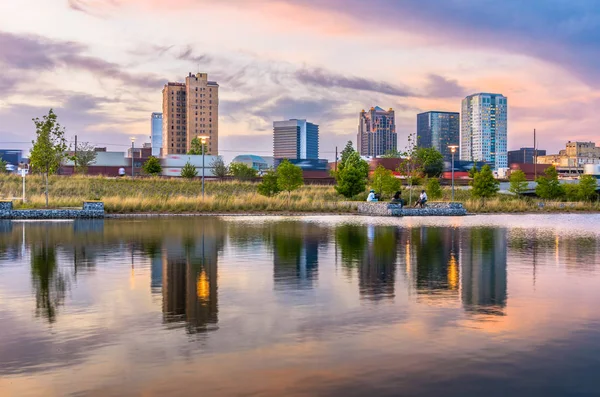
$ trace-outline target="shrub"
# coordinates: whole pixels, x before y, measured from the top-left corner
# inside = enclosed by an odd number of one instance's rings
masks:
[[[277,196],[276,195],[282,191],[279,187],[277,173],[273,170],[269,170],[262,178],[262,182],[257,185],[257,189],[258,193],[264,196],[269,197]]]
[[[559,199],[565,197],[565,189],[561,184],[558,179],[558,173],[555,167],[551,166],[545,170],[545,176],[537,178],[536,194],[541,198],[546,199]]]
[[[338,171],[335,175],[337,184],[335,188],[337,192],[347,198],[350,198],[364,191],[365,191],[368,172],[368,165],[365,161],[361,159],[358,153],[354,151],[347,157],[346,161],[341,164]]]
[[[181,177],[188,178],[186,179],[191,179],[195,178],[198,174],[198,172],[195,167],[195,166],[190,163],[190,161],[188,161],[184,166],[181,171]]]
[[[161,174],[162,172],[162,167],[159,159],[153,156],[152,156],[148,158],[148,159],[143,165],[142,170],[143,168],[144,173],[155,176]]]
[[[287,160],[285,160],[277,167],[277,185],[280,190],[288,192],[288,199],[290,196],[292,191],[296,190],[301,187],[304,183],[303,177],[303,173],[301,168],[291,163]]]
[[[440,199],[443,195],[443,193],[438,178],[430,178],[427,182],[426,188],[427,194],[429,199]]]
[[[490,167],[486,164],[480,171],[475,174],[472,185],[472,193],[473,197],[477,197],[483,199],[493,197],[499,190],[499,182],[494,177]]]
[[[230,172],[233,177],[238,180],[243,181],[247,181],[252,180],[256,178],[258,173],[254,168],[250,167],[243,163],[231,163],[229,167]]]
[[[591,201],[599,196],[596,191],[598,185],[598,181],[594,176],[590,175],[583,175],[580,179],[578,186],[578,199],[584,201]]]
[[[527,190],[528,185],[525,173],[521,170],[512,171],[509,179],[510,183],[509,191],[517,195],[520,195]]]
[[[392,171],[384,168],[383,166],[379,165],[373,173],[371,177],[370,184],[371,188],[383,196],[389,196],[393,195],[396,191],[400,190],[401,185],[401,181],[394,176]]]

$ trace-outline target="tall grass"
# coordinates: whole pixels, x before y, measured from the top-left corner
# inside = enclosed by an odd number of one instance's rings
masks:
[[[123,179],[79,176],[63,177],[54,176],[50,178],[50,207],[80,207],[84,200],[102,200],[108,213],[195,213],[200,212],[221,213],[274,212],[288,212],[357,213],[357,202],[366,199],[366,194],[359,195],[353,200],[348,200],[337,194],[333,186],[305,186],[292,193],[288,200],[287,193],[271,198],[258,195],[255,182],[207,182],[205,186],[205,198],[201,199],[202,185],[200,180],[167,179],[155,178]],[[596,202],[585,202],[569,203],[519,198],[503,194],[489,200],[472,199],[470,190],[455,189],[455,200],[463,203],[469,212],[474,213],[574,212],[581,211],[600,211],[600,204]],[[27,177],[27,204],[15,200],[15,208],[43,208],[45,204],[43,177],[33,175]],[[21,177],[13,175],[0,175],[0,199],[20,198],[22,189]],[[443,198],[439,201],[449,201],[451,197],[451,189],[447,186],[443,191]],[[414,202],[422,188],[414,185],[412,196]],[[403,187],[403,198],[408,200],[409,192]]]

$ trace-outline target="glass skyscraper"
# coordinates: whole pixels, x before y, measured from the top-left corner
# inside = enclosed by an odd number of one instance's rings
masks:
[[[157,157],[161,156],[161,151],[163,140],[163,113],[152,113],[151,120],[151,136],[152,156]]]
[[[507,98],[501,94],[480,93],[467,96],[462,102],[460,159],[467,161],[489,162],[495,164],[495,169],[508,168],[507,143]]]
[[[432,147],[444,155],[445,161],[451,161],[452,157],[451,151],[448,146],[453,145],[459,146],[460,140],[460,114],[456,112],[449,112],[432,111],[423,113],[417,115],[417,147],[429,148]]]
[[[292,119],[288,121],[278,121],[273,123],[274,129],[274,157],[277,159],[302,160],[319,158],[319,126],[302,119]]]

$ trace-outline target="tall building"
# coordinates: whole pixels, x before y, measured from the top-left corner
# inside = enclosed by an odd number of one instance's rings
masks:
[[[520,163],[523,164],[534,164],[534,159],[536,155],[534,148],[521,148],[518,150],[508,151],[508,164]],[[537,152],[537,156],[546,156],[546,150],[542,150],[538,149]]]
[[[163,156],[171,154],[186,154],[190,149],[192,139],[199,136],[207,136],[207,155],[218,155],[218,95],[219,87],[217,83],[209,80],[207,73],[198,73],[194,75],[190,72],[184,83],[170,82],[163,87],[163,133],[162,152]]]
[[[275,158],[298,159],[319,159],[319,126],[302,119],[292,119],[288,121],[277,121],[273,123],[274,131],[274,148],[273,150]]]
[[[162,142],[163,136],[162,132],[163,122],[163,117],[162,113],[153,112],[151,116],[151,136],[152,156],[157,157],[161,155]]]
[[[456,112],[450,112],[430,111],[417,115],[417,146],[425,148],[434,148],[442,154],[447,161],[451,161],[452,155],[449,145],[454,145],[458,146],[460,142],[460,114]]]
[[[395,123],[395,111],[391,108],[387,111],[376,105],[368,111],[362,110],[360,113],[357,140],[358,153],[362,156],[376,157],[382,155],[389,151],[397,151],[397,137]]]
[[[468,96],[462,102],[461,127],[460,159],[467,161],[490,162],[494,164],[496,169],[508,167],[507,148],[507,98],[500,94],[481,93]]]

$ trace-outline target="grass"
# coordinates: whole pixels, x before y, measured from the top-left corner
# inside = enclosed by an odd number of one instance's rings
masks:
[[[131,180],[110,178],[77,176],[65,177],[53,176],[50,180],[50,206],[54,208],[80,207],[83,201],[98,200],[104,201],[107,212],[119,214],[136,213],[247,213],[282,212],[305,213],[357,213],[357,202],[366,199],[366,193],[356,197],[354,201],[350,201],[337,194],[332,186],[305,186],[292,193],[290,198],[284,193],[272,198],[258,195],[255,182],[207,182],[205,186],[205,199],[202,199],[202,186],[200,180],[148,178]],[[455,189],[455,200],[463,203],[468,211],[472,213],[582,212],[600,212],[600,202],[560,202],[518,198],[508,195],[500,195],[484,201],[472,198],[469,190]],[[27,193],[28,201],[25,205],[18,200],[14,201],[16,208],[44,208],[45,204],[43,177],[33,175],[27,177]],[[0,200],[20,197],[22,192],[21,177],[13,175],[0,175]],[[445,187],[442,199],[435,201],[449,201],[451,197],[451,188]],[[413,204],[422,188],[416,185],[413,189]],[[403,196],[408,201],[409,193],[404,189]]]

